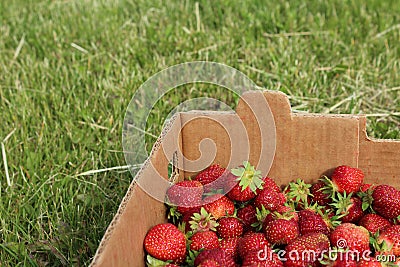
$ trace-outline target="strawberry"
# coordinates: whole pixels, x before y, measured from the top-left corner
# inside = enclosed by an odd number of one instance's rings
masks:
[[[239,254],[241,258],[244,258],[247,253],[253,250],[259,251],[263,249],[267,246],[269,247],[269,243],[265,237],[263,233],[248,232],[239,240],[238,249]]]
[[[383,230],[382,230],[377,239],[377,245],[381,245],[378,250],[383,253],[398,256],[400,256],[400,225],[395,225],[384,228]]]
[[[359,192],[360,187],[363,183],[364,177],[364,173],[360,169],[342,165],[335,168],[331,176],[330,180],[325,177],[323,180],[326,185],[331,193],[336,192],[342,193],[346,192],[348,193],[355,192]]]
[[[198,232],[194,233],[192,237],[190,239],[190,249],[195,251],[199,251],[201,249],[206,249],[219,248],[220,244],[217,236],[215,232],[211,231],[205,231],[203,232]]]
[[[234,260],[238,260],[239,256],[238,251],[238,246],[240,238],[241,237],[234,237],[230,238],[225,238],[220,241],[221,250],[222,248],[225,252],[227,256],[231,256]]]
[[[167,201],[169,205],[177,206],[177,211],[182,214],[189,212],[196,207],[201,206],[202,202],[202,197],[204,190],[203,185],[198,181],[192,181],[186,180],[177,183],[171,186],[167,191]]]
[[[333,199],[333,203],[331,203],[331,207],[332,206],[336,209],[336,213],[339,217],[341,214],[341,221],[344,223],[348,222],[352,223],[356,223],[363,217],[364,213],[363,209],[362,208],[362,202],[360,198],[356,197],[352,197],[352,193],[351,192],[348,196],[345,191],[342,196],[342,194],[341,193],[337,193],[335,197],[331,198]]]
[[[301,267],[310,266],[314,267],[316,266],[320,266],[318,260],[323,252],[328,250],[329,246],[330,246],[329,239],[327,236],[321,233],[311,233],[299,237],[287,245],[285,249],[286,253],[286,258],[285,267]]]
[[[330,224],[330,220],[326,218],[324,219],[322,215],[310,209],[305,209],[307,210],[302,210],[298,212],[299,220],[299,227],[300,233],[301,235],[305,235],[311,233],[318,233],[329,234],[331,226]]]
[[[283,218],[279,218],[274,220],[267,225],[265,229],[265,235],[269,243],[273,244],[282,245],[286,245],[299,236],[299,232],[298,223],[290,219]]]
[[[194,261],[194,266],[204,266],[200,264],[202,264],[208,260],[208,261],[212,260],[219,264],[220,266],[227,267],[232,267],[236,266],[234,261],[230,256],[226,255],[225,251],[220,248],[215,248],[217,249],[206,249],[200,252],[197,256]]]
[[[195,178],[192,180],[199,181],[204,186],[204,190],[205,192],[209,192],[215,189],[215,190],[222,189],[223,187],[224,181],[224,177],[223,175],[226,171],[226,169],[222,167],[218,164],[214,164],[197,174]]]
[[[255,170],[255,167],[250,164],[249,162],[245,161],[242,166],[232,170],[227,176],[225,181],[225,185],[224,187],[228,197],[232,200],[241,202],[245,202],[253,199],[256,195],[256,189],[263,189],[263,182],[261,174],[261,171]]]
[[[255,199],[254,204],[256,208],[261,209],[263,205],[267,210],[271,211],[275,211],[278,207],[283,205],[286,201],[285,195],[282,193],[278,193],[274,191],[269,188],[264,188]]]
[[[205,203],[203,206],[208,213],[212,214],[215,219],[218,219],[224,216],[229,215],[233,215],[234,213],[235,207],[233,202],[225,196],[221,194],[215,194],[204,198],[203,202]]]
[[[247,232],[252,229],[252,224],[257,222],[256,211],[255,207],[252,205],[248,205],[244,207],[237,210],[237,216],[243,223],[244,228],[244,232]]]
[[[354,251],[358,251],[361,255],[369,250],[369,234],[368,230],[361,226],[356,225],[351,223],[343,223],[336,228],[330,235],[330,240],[333,246],[335,246],[344,249],[348,248],[350,250]]]
[[[318,182],[313,184],[310,189],[311,197],[312,202],[316,203],[321,206],[326,206],[331,203],[331,199],[330,199],[329,195],[323,192],[323,189],[325,185],[324,182],[320,181]]]
[[[376,214],[365,214],[367,215],[363,216],[359,222],[359,225],[365,227],[371,234],[375,234],[378,231],[382,229],[391,225],[391,223],[386,219]]]
[[[221,238],[238,237],[242,235],[243,233],[243,223],[238,219],[234,217],[222,217],[224,218],[220,218],[218,222],[219,224],[217,228],[217,232]]]
[[[263,179],[262,177],[263,183],[263,188],[271,188],[269,189],[278,193],[282,193],[281,189],[280,188],[272,178],[268,177],[264,177]],[[257,189],[256,192],[257,195],[263,190],[261,189]]]
[[[144,242],[144,246],[146,251],[153,257],[160,260],[165,261],[170,261],[178,263],[182,262],[185,257],[186,251],[186,240],[185,235],[174,225],[169,223],[165,223],[156,225],[149,230],[145,237]]]
[[[373,210],[383,217],[387,219],[394,219],[400,216],[400,191],[392,186],[388,185],[379,185],[374,188],[372,195],[373,200],[372,205]]]
[[[259,251],[257,250],[253,250],[246,254],[244,258],[241,266],[246,267],[284,267],[283,263],[279,259],[277,255],[272,251],[272,249],[266,246],[263,250]]]

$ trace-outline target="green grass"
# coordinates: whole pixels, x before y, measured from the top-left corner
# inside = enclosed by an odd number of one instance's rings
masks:
[[[112,1],[99,0],[11,1],[1,0],[0,6],[0,141],[7,137],[4,144],[12,186],[7,186],[4,157],[0,158],[0,266],[53,266],[88,265],[132,178],[128,172],[111,171],[85,176],[75,176],[86,171],[125,165],[121,142],[121,133],[125,110],[135,90],[151,75],[171,65],[194,60],[216,61],[235,67],[251,77],[259,86],[288,93],[295,111],[330,113],[371,113],[368,128],[370,135],[381,138],[400,138],[400,5],[398,1],[360,0],[338,1],[240,1],[221,1],[212,5],[205,1],[199,1],[197,13],[195,1],[180,1],[174,4],[161,4],[156,1]],[[171,94],[159,102],[148,124],[150,132],[157,135],[161,124],[171,106],[191,97],[206,95],[221,98],[234,107],[235,97],[222,95],[222,90],[205,87],[188,86],[175,95]],[[205,92],[195,92],[201,87]]]

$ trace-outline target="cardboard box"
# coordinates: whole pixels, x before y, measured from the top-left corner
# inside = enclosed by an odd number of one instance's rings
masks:
[[[364,171],[366,183],[389,183],[400,189],[400,140],[378,140],[367,137],[366,130],[366,117],[362,115],[328,115],[292,113],[288,99],[283,93],[272,91],[251,91],[244,94],[236,110],[247,131],[250,144],[249,158],[252,165],[257,165],[262,152],[269,157],[274,150],[272,165],[268,174],[280,184],[285,184],[300,177],[309,182],[317,180],[321,175],[331,173],[333,166],[348,165],[360,168]],[[235,133],[235,127],[240,128],[238,118],[234,113],[218,112],[191,112],[177,114],[166,127],[154,147],[150,156],[134,180],[153,177],[157,171],[168,180],[168,158],[177,151],[181,151],[181,157],[177,161],[178,169],[184,169],[185,163],[182,157],[194,160],[200,158],[201,153],[216,154],[213,162],[226,166],[231,152],[230,135]],[[106,231],[91,266],[145,266],[143,246],[143,240],[148,230],[156,224],[165,222],[166,209],[164,205],[147,194],[133,181],[113,220]],[[270,118],[266,117],[263,126],[256,122],[255,117],[250,108],[257,111],[267,108],[269,104],[277,130],[269,133],[262,138],[276,138],[276,148],[268,147],[261,138],[262,131],[271,126]],[[248,158],[239,156],[230,165],[239,164]],[[178,175],[180,179],[193,174],[179,170]],[[205,145],[201,141],[207,138],[213,140],[215,146],[209,142]],[[221,122],[229,128],[225,129],[215,122]],[[204,162],[196,162],[201,166]]]

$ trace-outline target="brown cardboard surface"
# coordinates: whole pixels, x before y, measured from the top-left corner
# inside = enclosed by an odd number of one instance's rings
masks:
[[[250,159],[252,164],[265,164],[264,160],[274,154],[274,159],[268,176],[277,179],[278,183],[285,184],[291,180],[302,178],[308,181],[314,181],[324,174],[329,174],[333,167],[344,164],[359,167],[366,173],[366,182],[389,183],[400,189],[400,140],[376,140],[367,137],[365,128],[366,120],[364,116],[342,115],[293,114],[288,99],[283,93],[272,91],[250,91],[242,96],[245,101],[240,101],[236,110],[237,116],[233,113],[205,112],[197,112],[181,113],[172,121],[155,146],[150,158],[137,175],[137,179],[153,177],[157,171],[167,178],[168,159],[175,151],[178,156],[178,168],[193,170],[188,172],[180,171],[180,177],[192,175],[197,171],[212,163],[219,163],[224,166],[237,166],[243,159]],[[164,204],[149,196],[133,182],[123,200],[117,213],[105,234],[91,266],[144,266],[143,240],[147,231],[154,225],[166,221]],[[272,118],[265,113],[258,124],[254,116],[270,106],[277,130],[271,131]],[[242,135],[245,128],[250,147],[238,140]],[[267,141],[276,136],[276,146],[272,147]],[[249,147],[248,153],[241,153]],[[261,135],[267,130],[268,134]]]
[[[381,140],[368,137],[366,131],[366,120],[365,116],[360,116],[360,153],[358,167],[363,170],[366,176],[365,178],[366,182],[370,183],[385,184],[390,184],[400,189],[400,140]]]

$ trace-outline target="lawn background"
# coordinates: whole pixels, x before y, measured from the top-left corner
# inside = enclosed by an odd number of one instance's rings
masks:
[[[361,0],[305,1],[221,1],[210,3],[206,1],[108,1],[98,0],[12,1],[0,0],[0,140],[4,149],[0,161],[0,266],[81,266],[89,263],[132,178],[127,171],[111,170],[92,175],[76,176],[83,172],[125,165],[121,143],[121,133],[125,110],[135,90],[150,76],[171,65],[196,60],[216,61],[235,67],[249,76],[260,86],[288,93],[294,111],[303,112],[369,114],[368,132],[372,136],[382,138],[400,138],[400,1]],[[237,97],[211,86],[192,85],[181,88],[163,98],[156,106],[148,123],[148,132],[158,136],[163,120],[173,106],[187,99],[202,95],[219,98],[234,108]],[[7,184],[5,157],[9,176],[12,186]]]

